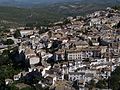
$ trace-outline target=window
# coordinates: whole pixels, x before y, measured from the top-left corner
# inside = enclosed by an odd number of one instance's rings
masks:
[[[70,61],[72,58],[73,57],[69,57]]]
[[[72,77],[70,77],[69,80],[72,80]]]

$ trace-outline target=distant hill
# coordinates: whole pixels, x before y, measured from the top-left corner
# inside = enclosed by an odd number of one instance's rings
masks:
[[[42,25],[48,24],[48,23],[60,20],[68,16],[87,15],[85,14],[91,13],[98,10],[102,10],[109,6],[111,7],[116,5],[120,5],[120,0],[0,0],[0,21],[4,21],[3,20],[11,22],[24,24],[27,23],[36,23],[36,22],[41,24]]]
[[[48,5],[58,3],[70,2],[75,1],[81,1],[79,0],[0,0],[0,5],[5,6],[11,6],[24,7],[31,7],[37,5]]]
[[[49,22],[54,22],[60,20],[60,18],[64,17],[65,16],[57,13],[47,11],[49,10],[47,9],[45,9],[41,8],[43,9],[36,8],[38,9],[34,8],[30,9],[26,8],[24,8],[10,7],[0,6],[0,22],[3,22],[9,25],[9,23],[14,23],[23,24],[23,25],[27,23],[39,23],[41,25],[45,25],[51,23]]]
[[[120,4],[120,0],[0,0],[0,5],[5,5],[5,6],[7,5],[11,6],[26,7],[31,7],[37,5],[46,5],[47,4],[48,5],[57,3],[61,3],[76,2],[80,3],[95,4],[103,4],[101,5],[105,4],[103,5],[107,4],[111,5],[116,4]]]

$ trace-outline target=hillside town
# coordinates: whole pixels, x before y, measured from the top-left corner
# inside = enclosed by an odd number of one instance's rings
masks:
[[[9,33],[5,33],[7,37],[3,39],[10,39],[14,41],[15,42],[11,45],[5,45],[2,43],[0,43],[0,53],[2,54],[4,50],[8,50],[6,49],[11,48],[17,47],[18,52],[17,53],[19,54],[13,54],[13,57],[10,57],[14,60],[19,57],[19,61],[24,62],[24,66],[22,67],[29,67],[25,70],[23,70],[19,72],[20,73],[14,75],[12,79],[11,78],[5,79],[6,86],[7,85],[8,85],[18,81],[22,78],[27,78],[26,80],[30,81],[32,77],[38,77],[40,78],[37,83],[37,84],[41,84],[42,88],[47,87],[51,90],[98,90],[94,88],[90,89],[89,88],[91,87],[91,83],[97,83],[101,80],[108,80],[106,86],[107,84],[107,89],[105,88],[102,89],[110,90],[109,81],[109,77],[111,77],[111,73],[116,69],[116,67],[120,66],[120,11],[116,10],[113,9],[108,7],[106,10],[103,10],[97,11],[84,17],[82,16],[71,17],[67,17],[65,21],[61,21],[53,23],[53,25],[48,27],[42,26],[40,28],[41,30],[38,29],[35,27],[31,29],[30,27],[26,27],[10,28],[10,32]],[[16,87],[21,88],[28,85],[22,82],[23,83],[19,82],[21,83],[16,84]],[[20,37],[15,38],[14,33],[19,30],[20,36]],[[47,32],[40,33],[40,31],[42,30],[47,30],[45,31]],[[11,52],[13,51],[12,49]]]

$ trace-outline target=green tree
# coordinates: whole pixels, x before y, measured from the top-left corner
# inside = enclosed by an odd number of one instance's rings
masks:
[[[116,28],[120,28],[120,20],[119,22],[116,27]]]
[[[113,6],[112,8],[116,10],[120,10],[120,6]]]
[[[20,90],[34,90],[34,89],[30,87],[27,87],[22,89]]]
[[[96,87],[96,84],[95,79],[94,81],[93,79],[89,81],[86,86],[90,89],[88,90],[91,90]]]
[[[96,83],[96,87],[102,89],[108,88],[107,87],[108,84],[106,80],[100,80]]]
[[[7,43],[6,41],[7,45],[11,45],[14,44],[14,41],[11,39],[7,39]]]
[[[10,45],[14,44],[14,41],[11,39],[7,39],[6,41],[2,41],[4,45]]]
[[[9,50],[4,50],[2,54],[0,56],[0,66],[5,65],[7,65],[11,63],[12,62],[9,58],[9,52],[10,54]]]
[[[64,25],[69,24],[71,24],[71,21],[67,19],[66,18],[63,22]]]
[[[118,67],[111,73],[111,77],[109,79],[110,84],[110,88],[112,88],[112,90],[119,90],[120,86],[120,67]]]
[[[77,90],[79,90],[79,87],[77,79],[76,81],[73,81],[73,85],[72,86]]]
[[[18,74],[21,71],[19,69],[15,68],[12,66],[12,61],[10,60],[10,58],[9,58],[9,53],[11,52],[8,50],[4,50],[3,53],[0,55],[0,90],[15,90],[15,89],[11,89],[12,87],[10,87],[5,85],[5,79],[8,79],[8,78],[13,78],[14,75]],[[9,88],[9,89],[8,89]],[[17,90],[17,89],[16,89]]]
[[[21,35],[20,30],[16,30],[14,34],[14,37],[17,38],[21,37]]]
[[[19,90],[19,88],[18,88],[14,85],[8,86],[9,89],[7,90]]]
[[[48,31],[48,35],[50,39],[52,36],[52,31]]]

